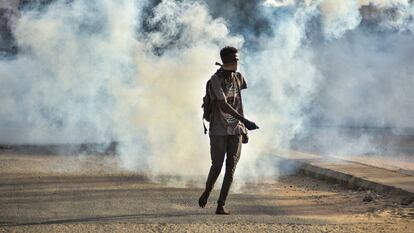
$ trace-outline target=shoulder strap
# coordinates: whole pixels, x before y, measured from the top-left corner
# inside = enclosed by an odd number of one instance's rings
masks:
[[[208,131],[204,121],[204,119],[202,119],[203,123],[204,130],[204,134],[207,134],[207,130]]]
[[[241,73],[240,72],[236,72],[236,81],[239,88],[239,93],[241,90],[241,84],[242,86],[241,81],[242,81],[241,78]]]
[[[244,116],[243,105],[243,103],[241,95],[241,74],[238,72],[236,72],[236,82],[238,86],[238,94],[240,97],[240,101],[242,108],[241,107],[241,112],[240,112],[242,116]]]
[[[215,95],[211,93],[211,78],[207,81],[206,86],[206,95],[203,99],[204,101],[204,98],[208,99],[210,103],[210,108],[211,108],[215,101],[214,96]],[[204,131],[204,134],[207,134],[208,130],[205,124],[204,114],[203,113],[202,119]],[[202,107],[205,107],[204,104],[209,104],[207,103],[203,103]]]

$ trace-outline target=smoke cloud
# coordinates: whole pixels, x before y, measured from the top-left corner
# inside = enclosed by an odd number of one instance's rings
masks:
[[[117,0],[67,1],[57,0],[43,7],[26,7],[13,25],[13,34],[20,50],[16,57],[0,59],[0,102],[0,142],[37,144],[98,142],[102,143],[119,142],[117,149],[124,169],[154,174],[205,175],[209,166],[208,137],[203,135],[200,107],[206,81],[215,72],[214,62],[219,60],[219,50],[228,44],[240,48],[241,70],[247,80],[248,88],[244,93],[246,116],[261,126],[260,130],[251,132],[251,141],[244,148],[238,174],[247,177],[273,176],[278,174],[271,156],[275,148],[289,148],[293,140],[305,139],[311,136],[319,138],[318,144],[339,146],[346,138],[336,130],[331,134],[312,131],[314,126],[345,127],[386,127],[398,132],[414,127],[410,119],[413,115],[412,75],[414,70],[410,64],[413,54],[413,7],[410,1],[352,0],[348,1],[308,0],[225,1],[141,1]],[[367,134],[353,138],[372,148],[373,143]],[[361,145],[359,153],[364,153],[366,147]]]

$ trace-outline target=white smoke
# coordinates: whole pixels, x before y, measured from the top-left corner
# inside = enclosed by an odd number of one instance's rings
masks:
[[[154,172],[192,173],[209,160],[204,155],[209,147],[202,134],[200,100],[203,94],[205,82],[214,70],[214,62],[217,58],[217,51],[226,44],[242,45],[242,38],[230,36],[225,23],[219,19],[211,19],[204,5],[188,1],[163,1],[154,10],[153,18],[143,19],[140,15],[145,3],[138,4],[133,1],[75,1],[69,5],[62,1],[48,6],[46,10],[24,12],[15,26],[14,32],[21,51],[16,60],[1,61],[1,78],[2,88],[1,139],[2,143],[67,143],[120,141],[119,150],[125,167],[133,170],[147,168]],[[155,32],[144,33],[140,27],[142,20],[147,20],[149,24],[158,24],[159,28]],[[154,55],[153,48],[171,45],[162,55]]]
[[[356,0],[341,1],[329,0],[323,0],[320,6],[320,10],[323,17],[324,29],[325,33],[328,38],[332,37],[336,38],[340,37],[348,30],[354,29],[357,25],[358,26],[361,20],[361,17],[359,13],[359,7]]]
[[[295,4],[294,0],[265,0],[263,4],[266,6],[271,7],[280,7],[291,6]]]
[[[242,45],[242,38],[231,36],[223,20],[219,19],[212,19],[204,5],[188,1],[179,2],[171,1],[163,1],[153,10],[154,16],[148,20],[151,25],[159,25],[159,30],[149,33],[143,40],[145,46],[156,47],[168,47],[160,57],[150,53],[144,54],[140,52],[135,54],[135,62],[140,83],[143,88],[135,113],[130,115],[135,118],[134,123],[140,130],[132,133],[141,135],[141,141],[150,146],[137,152],[135,143],[131,142],[128,147],[133,151],[126,151],[125,162],[129,164],[130,154],[140,154],[138,158],[145,158],[150,166],[150,170],[157,173],[191,174],[200,172],[200,167],[208,167],[209,162],[208,149],[208,139],[202,133],[200,102],[204,93],[206,80],[210,77],[214,69],[212,65],[217,58],[220,47],[226,44]],[[130,132],[130,128],[124,131]]]
[[[360,6],[367,5],[371,4],[380,8],[387,8],[399,6],[409,6],[410,4],[410,0],[358,0],[358,3]]]
[[[240,47],[242,67],[249,87],[244,93],[246,116],[262,128],[251,133],[250,143],[244,148],[238,174],[248,176],[265,176],[278,174],[270,155],[275,148],[289,148],[291,139],[309,133],[307,124],[315,118],[334,125],[371,123],[377,126],[412,127],[412,96],[410,92],[412,68],[409,63],[412,57],[412,4],[407,1],[334,1],[328,0],[308,1],[262,1],[259,11],[250,14],[263,14],[270,26],[270,32],[255,39],[260,43],[254,50],[245,45],[241,33],[231,31],[232,22],[221,17],[213,19],[206,4],[201,1],[184,0],[180,1],[164,0],[149,9],[146,1],[111,0],[75,1],[57,1],[41,10],[30,10],[22,12],[13,29],[20,51],[16,58],[0,60],[0,105],[0,143],[46,143],[119,142],[118,152],[124,169],[160,174],[206,174],[209,166],[208,137],[202,134],[200,107],[206,81],[215,71],[214,62],[219,60],[219,50],[226,45]],[[376,31],[366,30],[360,26],[366,16],[361,15],[361,7],[371,4],[375,8]],[[370,139],[364,136],[364,143]],[[381,36],[385,29],[384,41]]]
[[[265,11],[274,24],[272,38],[265,40],[264,50],[249,57],[246,66],[248,76],[256,89],[249,106],[254,106],[250,113],[263,127],[254,135],[248,148],[248,155],[241,162],[244,174],[259,176],[277,175],[278,172],[269,154],[276,153],[275,148],[289,148],[290,140],[306,136],[304,141],[299,140],[299,148],[311,147],[317,144],[319,152],[334,154],[353,155],[380,153],[384,150],[384,142],[393,144],[391,135],[405,133],[406,129],[414,128],[411,118],[414,113],[409,106],[413,105],[413,97],[410,90],[414,83],[411,75],[414,71],[410,63],[412,56],[412,35],[397,33],[411,31],[412,22],[408,20],[412,6],[398,2],[373,2],[373,5],[382,3],[381,10],[372,9],[379,20],[376,26],[378,30],[359,28],[362,17],[359,11],[360,5],[355,1],[325,1],[298,2],[293,11],[290,5],[278,5]],[[308,32],[316,29],[309,23],[319,17],[322,35],[321,41],[309,41]],[[343,130],[343,127],[375,127],[372,131]],[[325,130],[313,130],[312,124],[329,127]],[[382,128],[391,128],[392,132],[385,136]],[[396,13],[394,17],[386,14],[391,7]],[[387,153],[401,153],[394,148]]]
[[[313,55],[310,50],[303,46],[306,39],[306,23],[316,12],[317,4],[299,7],[281,17],[276,14],[280,8],[268,8],[263,11],[273,20],[280,23],[274,25],[273,31],[275,36],[268,40],[263,51],[258,52],[246,58],[246,69],[248,83],[252,92],[245,94],[247,101],[247,116],[257,120],[260,130],[252,133],[250,143],[247,147],[247,152],[241,161],[243,174],[247,176],[273,176],[279,174],[270,156],[275,148],[283,147],[287,148],[291,139],[302,130],[303,116],[302,107],[308,104],[314,92],[318,76],[317,71],[311,63]]]

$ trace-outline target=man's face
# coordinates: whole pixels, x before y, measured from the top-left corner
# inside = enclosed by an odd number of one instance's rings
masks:
[[[227,64],[225,64],[227,70],[236,71],[237,71],[238,67],[238,59],[239,61],[238,53],[235,53],[232,59],[232,62]]]

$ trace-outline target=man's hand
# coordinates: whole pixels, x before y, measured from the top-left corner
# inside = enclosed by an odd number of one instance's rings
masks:
[[[247,144],[249,140],[249,138],[247,134],[242,134],[242,142],[243,144]]]
[[[244,124],[248,130],[252,130],[259,129],[259,127],[255,124],[257,123],[248,120],[247,119],[245,123],[244,121]]]

